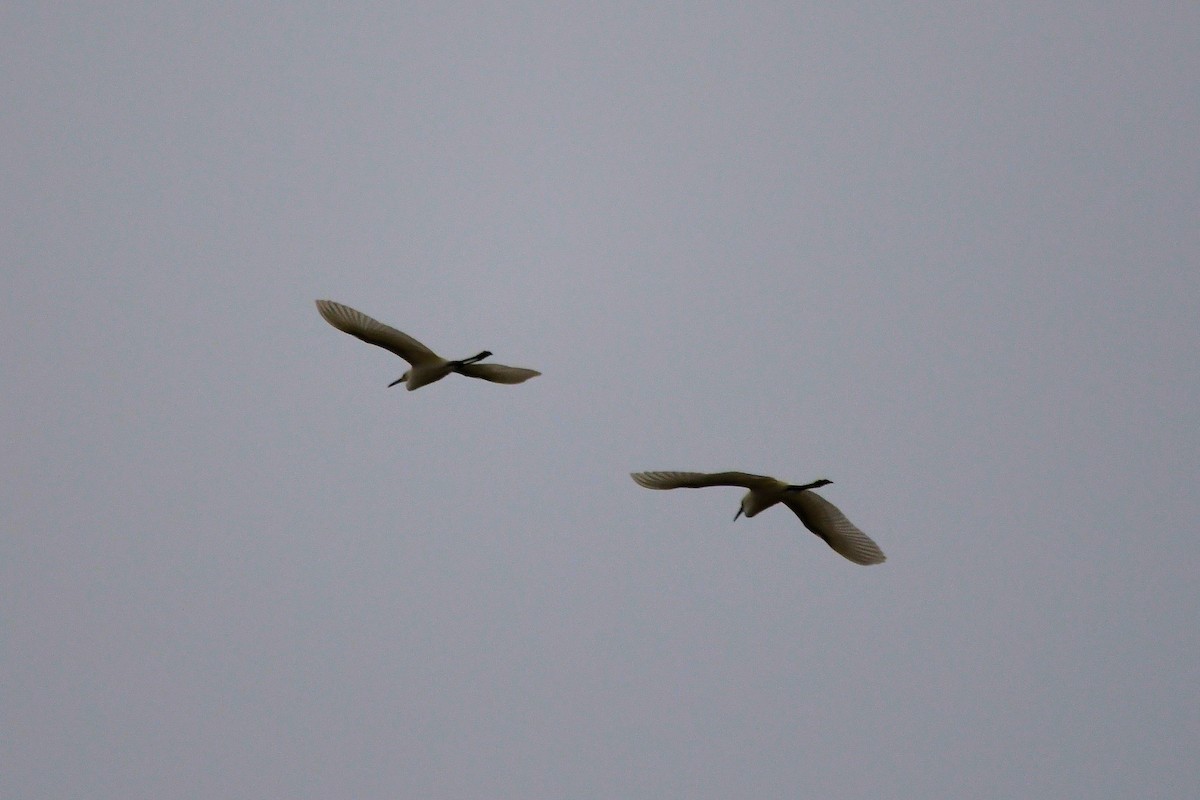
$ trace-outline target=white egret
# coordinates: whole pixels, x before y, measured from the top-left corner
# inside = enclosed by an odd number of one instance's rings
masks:
[[[491,363],[481,364],[477,362],[492,355],[490,351],[483,351],[471,357],[459,360],[443,359],[417,340],[350,307],[328,300],[316,300],[316,305],[321,316],[334,327],[359,339],[387,350],[407,361],[412,367],[388,387],[405,382],[407,390],[411,391],[444,378],[452,372],[497,383],[519,384],[542,373],[534,370]]]
[[[885,556],[876,543],[849,521],[838,508],[811,490],[833,482],[825,478],[803,485],[792,485],[771,477],[732,471],[715,473],[667,471],[630,473],[633,480],[643,487],[653,489],[698,488],[714,486],[739,486],[749,490],[742,499],[734,520],[744,514],[748,519],[781,502],[794,512],[806,528],[821,538],[834,550],[852,562],[862,565],[871,565],[885,562]]]

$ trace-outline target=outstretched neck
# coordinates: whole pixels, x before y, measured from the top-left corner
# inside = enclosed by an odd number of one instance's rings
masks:
[[[452,362],[458,365],[463,365],[472,364],[491,356],[491,352],[485,350],[471,357],[454,362]]]
[[[827,479],[819,479],[819,480],[803,485],[790,485],[786,487],[786,491],[803,491],[818,488],[832,483],[832,481]]]

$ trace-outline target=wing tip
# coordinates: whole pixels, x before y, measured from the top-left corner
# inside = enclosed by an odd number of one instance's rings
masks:
[[[336,319],[341,319],[345,317],[347,312],[354,311],[343,304],[331,300],[323,299],[314,300],[317,309],[319,313],[323,318],[332,323]]]
[[[671,478],[675,473],[667,471],[643,471],[630,474],[634,481],[639,485],[645,488],[663,490],[676,487],[663,484],[669,483]]]
[[[864,566],[870,566],[884,563],[888,558],[874,542],[869,539],[865,542],[860,542],[847,546],[844,542],[842,548],[834,548],[837,552],[853,563]]]

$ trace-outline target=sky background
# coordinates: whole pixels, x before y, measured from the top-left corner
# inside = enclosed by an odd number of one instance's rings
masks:
[[[0,258],[3,457],[0,461],[0,795],[13,798],[1121,798],[1194,798],[1200,786],[1200,491],[1200,100],[1200,7],[1191,2],[1009,2],[999,3],[239,3],[7,3],[0,12]],[[883,547],[889,562],[866,569],[839,558],[783,508],[733,523],[740,489],[646,492],[627,473],[652,469],[756,471],[797,482],[833,478],[822,492]],[[317,297],[342,301],[415,336],[450,358],[480,351],[545,374],[517,387],[451,377],[414,393],[384,388],[406,365],[329,327],[312,306]]]

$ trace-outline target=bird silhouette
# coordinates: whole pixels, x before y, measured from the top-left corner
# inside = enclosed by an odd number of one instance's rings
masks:
[[[535,370],[492,363],[486,364],[476,363],[493,354],[485,350],[471,357],[458,360],[448,360],[439,356],[426,346],[407,334],[382,323],[355,309],[330,300],[316,300],[316,305],[321,316],[334,327],[363,341],[389,351],[407,361],[411,368],[388,387],[404,382],[407,390],[411,391],[439,380],[452,373],[504,384],[517,384],[542,374]]]
[[[867,565],[882,563],[887,559],[876,543],[849,521],[839,509],[811,490],[833,482],[824,478],[805,485],[789,484],[776,478],[734,471],[711,473],[668,471],[631,472],[634,481],[643,487],[652,489],[699,488],[714,486],[738,486],[749,490],[742,498],[734,520],[743,515],[750,518],[779,503],[783,503],[795,513],[806,528],[821,538],[835,551],[856,564]]]

